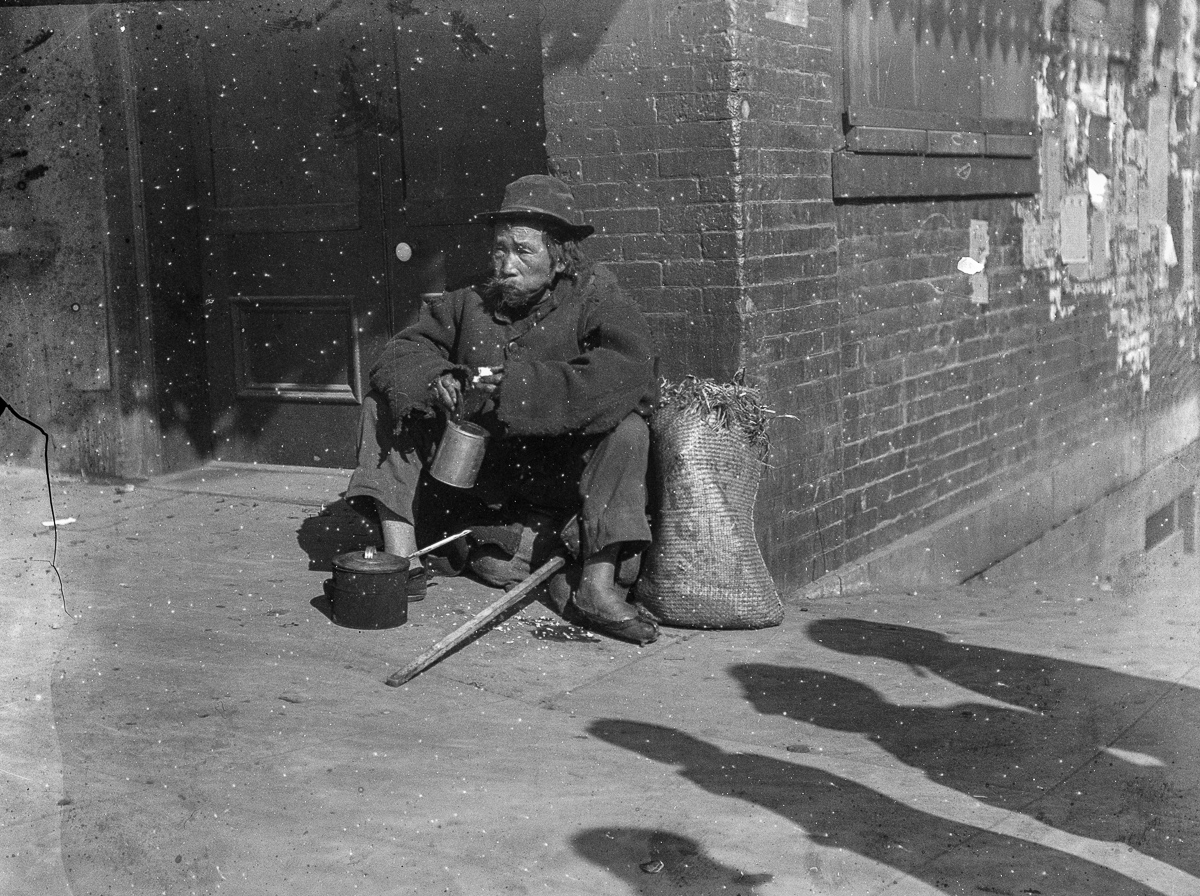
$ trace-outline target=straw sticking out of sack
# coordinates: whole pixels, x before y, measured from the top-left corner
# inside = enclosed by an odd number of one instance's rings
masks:
[[[732,382],[719,384],[710,379],[703,379],[688,375],[683,381],[673,384],[663,380],[660,386],[664,403],[695,411],[705,423],[716,428],[740,434],[753,446],[763,452],[768,446],[768,428],[776,413],[763,403],[759,390],[745,385],[740,381],[743,374],[740,370]]]

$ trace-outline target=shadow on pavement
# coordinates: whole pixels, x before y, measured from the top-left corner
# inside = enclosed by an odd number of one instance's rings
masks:
[[[330,596],[331,586],[330,584],[331,580],[327,580],[323,585],[323,593],[309,601],[309,604],[331,622],[334,622],[333,611],[333,604]]]
[[[758,886],[773,881],[772,874],[747,874],[734,867],[722,863],[709,856],[700,844],[691,838],[665,831],[642,828],[592,828],[580,832],[571,839],[578,854],[626,882],[639,894],[686,893],[690,896],[728,896],[732,893],[753,896],[760,892]]]
[[[1194,760],[1199,743],[1200,703],[1196,690],[1084,664],[978,645],[949,643],[942,634],[917,628],[847,619],[821,620],[809,625],[809,635],[824,646],[849,654],[882,658],[908,664],[919,675],[933,674],[1006,705],[969,701],[946,706],[896,705],[859,681],[816,669],[747,663],[732,670],[755,709],[835,730],[860,733],[935,782],[1007,810],[1026,813],[1040,822],[1082,837],[1124,844],[1194,876],[1200,876],[1200,853],[1188,847],[1198,830]],[[1137,720],[1136,740],[1125,750],[1106,747]]]
[[[603,718],[589,725],[590,734],[658,762],[678,766],[680,776],[720,797],[735,797],[777,813],[803,828],[812,844],[831,850],[843,849],[888,866],[948,893],[989,892],[1043,894],[1105,894],[1109,896],[1144,896],[1158,892],[1104,866],[1052,848],[920,811],[849,779],[810,766],[753,753],[727,752],[705,741],[666,726]],[[956,867],[956,861],[967,861],[965,869]]]
[[[326,507],[318,513],[305,519],[297,531],[297,541],[300,548],[309,556],[309,570],[331,571],[333,558],[343,553],[361,549],[368,545],[377,546],[381,544],[378,526],[357,512],[342,498]]]

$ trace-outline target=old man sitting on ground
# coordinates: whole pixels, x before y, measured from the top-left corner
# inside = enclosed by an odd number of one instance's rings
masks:
[[[577,513],[581,570],[571,602],[592,629],[642,645],[657,638],[657,628],[627,601],[628,578],[618,574],[649,545],[651,536],[645,512],[649,435],[645,419],[658,399],[649,329],[640,309],[622,293],[611,273],[589,262],[579,244],[595,229],[583,222],[567,184],[546,175],[530,175],[508,185],[501,208],[487,215],[493,229],[490,276],[476,285],[443,294],[422,308],[418,321],[393,337],[370,373],[372,390],[364,401],[358,460],[346,498],[372,499],[379,514],[386,552],[406,556],[417,550],[417,532],[435,516],[437,531],[454,531],[446,513],[469,514],[449,491],[424,476],[447,416],[461,412],[490,431],[490,440],[479,476],[469,495],[476,509],[519,505],[551,511],[563,519]]]

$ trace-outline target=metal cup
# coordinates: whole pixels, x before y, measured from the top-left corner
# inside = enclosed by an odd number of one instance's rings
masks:
[[[475,423],[448,421],[429,470],[431,477],[450,486],[465,489],[473,487],[484,457],[489,436],[487,430]]]

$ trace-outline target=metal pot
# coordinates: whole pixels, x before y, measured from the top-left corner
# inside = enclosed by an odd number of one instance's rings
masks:
[[[399,626],[407,621],[408,600],[407,593],[410,559],[394,555],[369,547],[361,551],[348,552],[337,556],[332,560],[333,576],[330,596],[334,621],[339,625],[362,629],[381,629]]]

